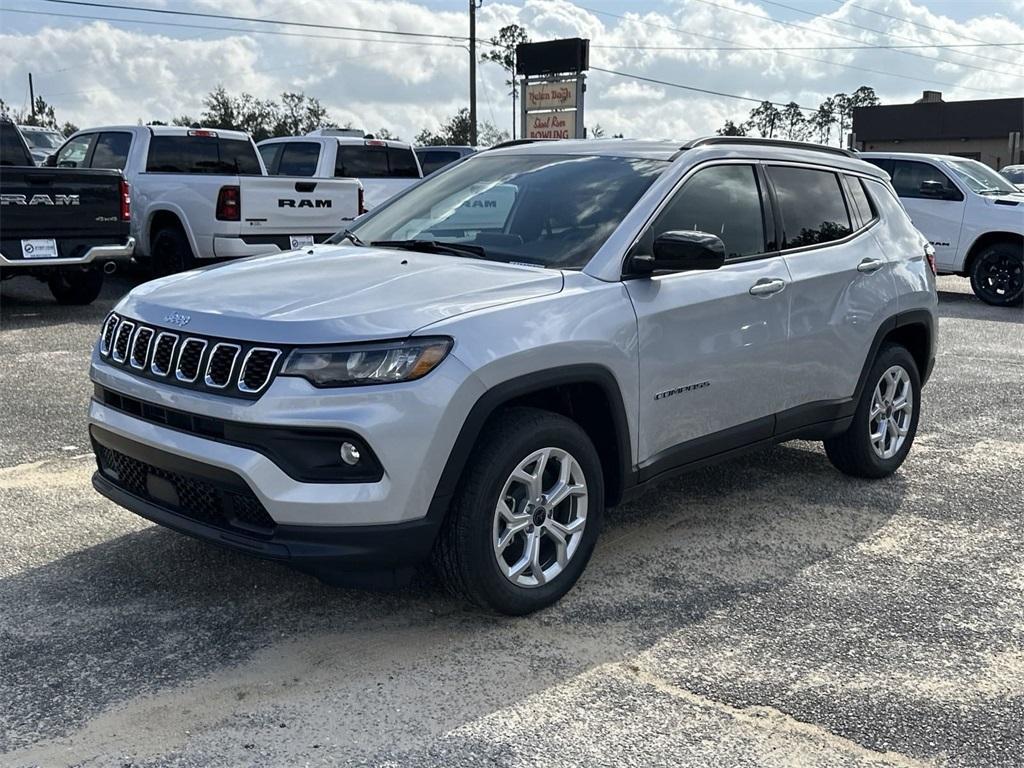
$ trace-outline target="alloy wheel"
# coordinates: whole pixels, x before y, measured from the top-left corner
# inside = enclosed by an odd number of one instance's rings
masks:
[[[895,365],[888,368],[882,375],[874,389],[869,416],[869,436],[873,450],[878,457],[884,460],[890,459],[898,452],[905,442],[911,426],[913,411],[913,391],[910,376],[902,366]]]
[[[578,461],[568,452],[560,448],[548,447],[534,452],[521,461],[505,481],[494,510],[492,533],[493,552],[500,570],[507,579],[517,586],[531,588],[549,583],[562,572],[579,548],[586,523],[589,494],[585,477]]]

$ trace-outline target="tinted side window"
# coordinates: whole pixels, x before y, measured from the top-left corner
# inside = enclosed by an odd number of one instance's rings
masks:
[[[754,168],[748,165],[723,165],[705,169],[694,175],[675,195],[642,238],[636,250],[641,253],[652,253],[654,239],[663,232],[679,230],[694,230],[716,235],[724,242],[728,259],[765,252],[765,236],[760,192]]]
[[[397,178],[419,178],[420,174],[419,168],[417,167],[415,154],[411,148],[402,149],[389,147],[387,151],[389,160],[389,176]]]
[[[930,198],[934,200],[934,196],[924,195],[921,191],[921,187],[924,182],[938,182],[942,184],[945,191],[952,197],[963,199],[959,191],[950,179],[939,169],[927,163],[902,160],[895,160],[893,164],[893,168],[891,172],[893,186],[899,196],[909,198]]]
[[[69,141],[58,151],[57,162],[57,167],[69,167],[74,168],[84,166],[87,155],[97,137],[97,134],[84,134],[74,138]]]
[[[783,248],[794,248],[833,241],[848,236],[853,230],[837,175],[831,172],[802,168],[776,166],[768,168],[767,172],[775,190],[783,223]]]
[[[310,177],[315,174],[320,152],[320,145],[312,142],[290,142],[285,144],[281,153],[279,165],[276,174],[290,176],[305,176]]]
[[[34,164],[30,155],[26,150],[13,124],[3,120],[0,124],[0,166],[30,166]]]
[[[861,222],[865,224],[869,223],[874,220],[877,216],[863,186],[863,181],[857,177],[847,176],[846,178],[851,200],[859,215]]]
[[[386,178],[388,174],[388,159],[386,149],[353,145],[339,145],[336,161],[335,176],[353,178]]]
[[[424,175],[428,175],[459,159],[460,156],[458,152],[447,150],[431,150],[429,151],[417,151],[417,152]]]
[[[122,132],[100,133],[90,163],[91,168],[111,169],[124,170],[131,144],[131,134]]]

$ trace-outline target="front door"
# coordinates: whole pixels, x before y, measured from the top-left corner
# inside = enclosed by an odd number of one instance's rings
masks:
[[[893,160],[891,173],[893,186],[916,228],[921,231],[934,247],[937,267],[943,271],[955,269],[958,265],[956,258],[966,206],[965,197],[950,178],[934,165],[922,161]]]
[[[701,168],[680,187],[634,247],[634,252],[651,253],[654,238],[665,231],[698,230],[719,236],[726,246],[727,264],[716,270],[660,274],[625,281],[637,315],[639,332],[639,455],[642,474],[649,476],[682,463],[772,436],[775,412],[781,407],[789,317],[789,276],[784,259],[770,251],[758,174],[752,164],[728,163]]]

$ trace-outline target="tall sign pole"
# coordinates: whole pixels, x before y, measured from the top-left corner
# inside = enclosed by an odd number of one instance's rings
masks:
[[[477,146],[477,109],[476,46],[476,10],[478,6],[478,0],[469,0],[469,72],[470,120],[469,143],[473,146]]]

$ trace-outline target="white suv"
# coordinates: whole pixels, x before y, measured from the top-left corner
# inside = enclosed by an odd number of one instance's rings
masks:
[[[903,153],[860,153],[861,158],[880,167],[890,175],[893,186],[914,223],[933,245],[939,273],[969,277],[975,294],[986,303],[998,306],[1020,305],[1024,296],[1024,194],[998,173],[978,161],[952,156]]]
[[[921,410],[921,389],[934,363],[936,292],[923,238],[913,227],[882,172],[841,150],[783,142],[720,137],[691,142],[565,141],[523,144],[479,152],[365,216],[325,245],[154,281],[134,289],[106,319],[92,361],[91,435],[99,465],[93,481],[99,492],[152,521],[251,554],[285,561],[328,578],[402,574],[431,556],[449,586],[476,602],[510,614],[527,613],[557,600],[575,584],[594,548],[604,510],[655,481],[760,446],[793,439],[823,440],[828,457],[842,472],[875,479],[896,471],[911,449]]]

